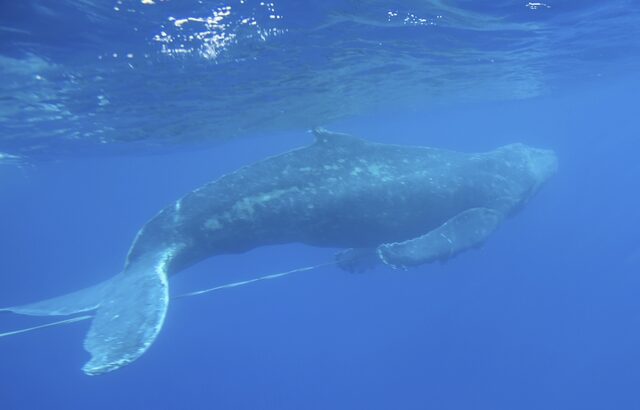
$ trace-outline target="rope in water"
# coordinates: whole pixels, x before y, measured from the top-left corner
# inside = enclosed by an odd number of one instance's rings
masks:
[[[226,289],[245,285],[261,281],[274,279],[297,273],[304,272],[327,266],[336,264],[336,262],[329,262],[316,265],[299,268],[288,271],[263,276],[252,279],[230,283],[206,289],[186,293],[171,297],[172,299],[176,299],[201,295],[209,293],[218,290]],[[85,315],[33,327],[18,330],[4,333],[0,333],[0,338],[29,332],[34,330],[82,321],[93,318],[93,315]]]
[[[304,272],[331,265],[333,265],[337,262],[329,262],[316,265],[294,269],[289,271],[267,275],[252,279],[230,283],[202,290],[181,294],[171,298],[175,299],[200,295],[219,290],[241,286],[260,281],[274,279],[296,273]]]
[[[64,320],[50,323],[37,326],[4,333],[0,333],[0,337],[5,337],[28,332],[44,328],[66,324],[77,322],[89,319],[94,316],[89,315],[85,315]]]

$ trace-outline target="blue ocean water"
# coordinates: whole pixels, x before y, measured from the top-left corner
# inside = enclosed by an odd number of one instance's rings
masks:
[[[0,2],[0,307],[30,302],[92,285],[119,272],[136,231],[164,206],[201,185],[242,166],[313,141],[306,129],[319,125],[379,142],[432,146],[474,152],[513,142],[554,149],[561,160],[558,173],[519,214],[505,222],[483,247],[446,262],[403,271],[380,268],[356,275],[329,267],[173,302],[162,332],[148,352],[131,365],[99,377],[87,377],[79,370],[89,357],[81,346],[89,324],[83,322],[0,339],[0,402],[3,409],[81,409],[639,409],[640,283],[640,214],[637,95],[640,91],[640,6],[636,1],[531,3],[516,1],[248,1],[40,1]],[[179,293],[331,261],[336,250],[291,244],[210,259],[172,278],[172,292]],[[47,323],[44,319],[8,315],[0,313],[0,332]]]

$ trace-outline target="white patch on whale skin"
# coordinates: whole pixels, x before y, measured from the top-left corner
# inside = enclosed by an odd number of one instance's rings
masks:
[[[393,170],[388,165],[384,164],[373,163],[367,165],[367,170],[371,176],[378,179],[382,182],[388,182],[394,180],[394,174]]]
[[[325,165],[323,166],[324,170],[340,170],[341,168],[340,166],[333,164],[331,165]]]
[[[181,212],[182,198],[175,202],[173,218],[173,223],[178,224],[181,222],[182,218]]]
[[[292,187],[285,189],[278,189],[245,197],[237,201],[231,206],[229,210],[208,219],[204,222],[204,228],[209,231],[217,231],[224,227],[224,221],[230,222],[236,220],[251,220],[255,218],[257,210],[268,207],[270,202],[280,199],[287,195],[291,198],[299,196],[304,192],[313,192],[313,190],[304,190],[297,187]]]
[[[218,217],[214,217],[209,219],[205,222],[204,228],[210,231],[216,231],[222,229],[223,225]]]

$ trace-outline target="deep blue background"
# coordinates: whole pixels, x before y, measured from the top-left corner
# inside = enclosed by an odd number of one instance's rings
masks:
[[[79,369],[87,358],[81,344],[89,323],[80,323],[0,340],[0,407],[8,409],[420,409],[640,409],[640,299],[640,239],[639,148],[637,97],[640,85],[635,78],[609,78],[605,76],[579,88],[563,87],[545,96],[525,101],[452,106],[412,112],[379,112],[328,126],[376,141],[428,145],[473,151],[518,141],[558,151],[560,170],[520,214],[503,225],[484,247],[443,264],[431,265],[405,272],[382,269],[362,275],[352,275],[330,268],[174,302],[158,340],[136,363],[101,377],[85,377]],[[32,301],[89,285],[118,272],[137,229],[166,204],[203,183],[247,163],[311,141],[310,136],[302,131],[234,141],[205,150],[141,157],[79,159],[24,168],[0,167],[0,262],[2,278],[0,304],[9,305]],[[177,292],[272,273],[331,260],[334,250],[288,245],[207,261],[174,278],[172,288]],[[0,315],[2,331],[39,323],[43,320]]]

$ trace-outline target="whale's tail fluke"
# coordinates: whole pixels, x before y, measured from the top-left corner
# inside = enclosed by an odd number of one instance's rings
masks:
[[[116,369],[130,363],[142,355],[154,341],[164,322],[169,300],[167,278],[162,265],[153,260],[148,263],[142,260],[126,272],[116,277],[106,299],[100,304],[84,343],[85,348],[93,357],[83,368],[84,372],[90,375],[102,374]]]
[[[84,342],[84,347],[91,355],[90,361],[82,368],[87,375],[98,375],[117,369],[132,362],[142,355],[154,341],[163,324],[169,302],[166,264],[171,255],[169,253],[140,258],[128,265],[125,272],[95,286],[55,298],[25,305],[0,309],[24,315],[43,316],[70,315],[83,312],[95,311],[91,326]]]
[[[105,296],[105,292],[109,287],[111,280],[108,280],[99,284],[74,292],[65,295],[44,300],[33,303],[0,309],[0,311],[5,311],[12,312],[17,314],[33,316],[63,316],[72,315],[77,313],[88,312],[97,309],[101,302]]]
[[[46,324],[4,333],[0,333],[0,338],[30,332],[34,330],[92,319],[92,324],[85,340],[85,349],[91,353],[91,360],[82,368],[87,375],[99,375],[119,368],[133,361],[142,355],[153,342],[163,324],[169,302],[166,268],[167,262],[171,259],[172,253],[166,252],[153,257],[141,258],[128,265],[125,271],[109,280],[94,286],[62,296],[30,304],[0,309],[0,313],[4,311],[33,316],[63,316],[86,312],[95,311],[94,315],[82,315]],[[298,273],[310,271],[326,266],[335,265],[335,261],[262,276],[252,279],[230,283],[179,295],[174,298],[190,297],[206,294],[214,291],[233,288],[267,280],[271,280]]]

